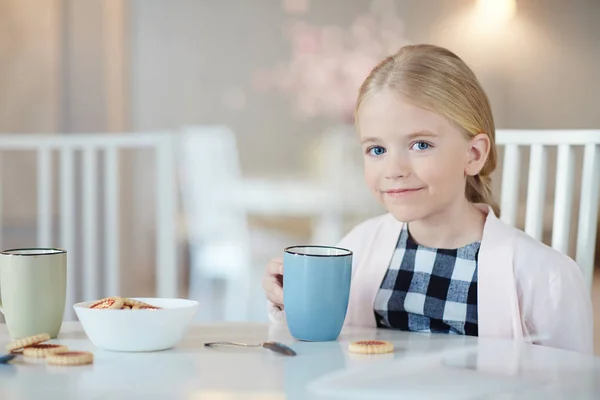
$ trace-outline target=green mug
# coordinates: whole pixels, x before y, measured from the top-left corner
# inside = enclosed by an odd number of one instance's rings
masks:
[[[66,250],[54,248],[27,248],[0,251],[0,311],[4,316],[10,337],[14,340],[29,336],[45,333],[49,334],[51,338],[56,338],[60,330],[64,314],[66,298],[67,262],[67,254]]]

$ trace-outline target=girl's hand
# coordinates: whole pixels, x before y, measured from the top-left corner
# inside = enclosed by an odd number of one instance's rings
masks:
[[[269,261],[266,267],[262,282],[263,288],[264,289],[268,300],[283,310],[283,258],[276,258]]]

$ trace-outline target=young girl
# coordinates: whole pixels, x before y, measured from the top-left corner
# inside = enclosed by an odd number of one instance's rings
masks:
[[[593,325],[591,301],[579,267],[571,259],[499,220],[499,210],[490,192],[490,175],[496,167],[495,127],[488,99],[474,74],[460,58],[446,49],[431,45],[412,45],[404,47],[374,68],[361,87],[356,106],[356,124],[363,150],[365,179],[374,196],[387,210],[388,214],[371,219],[355,227],[338,245],[354,252],[351,293],[345,324],[425,332],[471,335],[492,338],[507,338],[588,353],[593,353]],[[267,265],[263,283],[269,302],[271,321],[285,321],[281,279],[284,269],[281,259],[275,259]]]

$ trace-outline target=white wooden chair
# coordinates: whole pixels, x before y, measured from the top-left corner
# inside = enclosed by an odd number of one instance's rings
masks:
[[[176,150],[181,194],[186,223],[187,236],[190,252],[190,273],[189,296],[202,302],[203,306],[198,314],[197,319],[209,319],[240,320],[248,317],[252,266],[250,237],[245,208],[236,205],[237,190],[241,177],[236,140],[232,132],[224,126],[189,126],[181,129],[177,141]],[[219,281],[224,281],[223,295],[220,299],[213,289]],[[223,310],[216,310],[219,304],[223,305]]]
[[[314,243],[321,244],[335,245],[347,232],[348,227],[343,224],[350,218],[363,220],[385,212],[373,197],[364,180],[363,167],[363,155],[361,145],[355,128],[351,125],[339,125],[325,131],[322,136],[318,154],[315,160],[318,168],[317,179],[326,192],[327,201],[317,217],[313,237]]]
[[[36,152],[37,163],[37,243],[22,243],[22,247],[40,246],[65,248],[68,252],[68,270],[67,297],[65,319],[73,319],[72,304],[78,301],[92,300],[106,296],[121,294],[120,279],[122,268],[119,264],[120,240],[119,220],[123,217],[120,213],[119,185],[122,168],[119,161],[121,150],[151,150],[154,154],[156,169],[155,180],[156,234],[156,295],[162,297],[177,297],[178,284],[175,233],[175,195],[172,140],[172,135],[165,133],[116,134],[99,133],[95,134],[0,134],[0,157],[8,152]],[[53,201],[58,193],[59,230],[53,225],[55,210]],[[76,179],[79,175],[81,188],[81,214],[77,213],[80,194],[76,189]],[[82,169],[78,172],[76,160],[77,153],[81,155]],[[58,158],[58,171],[53,171],[54,153]],[[58,172],[58,186],[52,185]],[[99,169],[99,161],[103,161],[103,168]],[[0,184],[0,200],[3,185]],[[98,192],[102,184],[102,195]],[[55,237],[56,230],[61,233]],[[98,236],[101,231],[105,237]],[[76,263],[81,258],[82,264]],[[104,260],[100,266],[99,259]]]
[[[517,225],[520,213],[519,206],[520,178],[523,174],[522,155],[521,149],[529,148],[529,164],[524,227],[525,232],[538,240],[542,240],[545,226],[551,224],[552,236],[550,246],[573,257],[581,268],[587,283],[591,286],[594,268],[594,256],[598,223],[600,176],[600,130],[497,130],[496,134],[497,144],[504,148],[501,191],[501,219],[512,226]],[[553,147],[557,147],[557,157],[553,203],[553,214],[551,218],[545,217],[545,206],[548,202],[547,194],[549,150]],[[572,235],[572,213],[578,209],[578,213],[575,254],[569,254],[569,246]],[[579,179],[576,169],[577,152],[582,150],[583,154],[580,190],[576,190],[576,183]]]

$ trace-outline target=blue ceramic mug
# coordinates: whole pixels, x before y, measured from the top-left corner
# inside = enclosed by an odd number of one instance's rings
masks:
[[[293,246],[285,249],[283,282],[284,302],[285,313],[288,327],[292,336],[299,340],[310,341],[332,341],[338,338],[345,320],[349,299],[353,255],[351,251],[341,248],[322,246]]]

